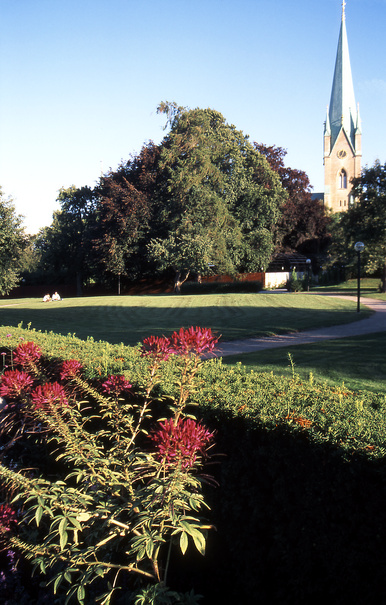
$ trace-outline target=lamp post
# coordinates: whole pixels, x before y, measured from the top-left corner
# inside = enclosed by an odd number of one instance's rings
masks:
[[[307,273],[307,292],[309,292],[310,279],[310,275],[311,259],[307,259],[306,261]]]
[[[359,314],[360,310],[360,276],[361,266],[360,255],[362,251],[363,251],[365,247],[363,242],[356,242],[354,246],[354,248],[357,253],[358,258],[357,273],[357,311]]]

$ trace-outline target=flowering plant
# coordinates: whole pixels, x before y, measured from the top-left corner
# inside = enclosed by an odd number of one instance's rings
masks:
[[[33,342],[24,342],[20,343],[13,353],[13,361],[16,365],[20,365],[24,370],[29,371],[36,373],[37,369],[37,364],[41,357],[42,353],[41,349]]]
[[[185,596],[167,588],[168,569],[172,550],[177,549],[184,554],[191,542],[204,555],[207,531],[212,527],[202,514],[208,508],[202,493],[200,472],[213,442],[214,434],[187,412],[197,385],[197,371],[202,363],[201,356],[213,350],[217,340],[208,329],[191,328],[174,333],[170,338],[151,337],[143,341],[140,355],[147,360],[147,378],[144,386],[135,388],[125,375],[110,375],[98,383],[87,381],[82,374],[82,364],[73,358],[43,372],[40,366],[41,352],[32,342],[20,344],[13,356],[14,370],[5,370],[0,379],[0,391],[7,399],[7,405],[0,410],[0,436],[5,454],[0,465],[0,481],[19,508],[23,518],[16,524],[7,504],[0,505],[0,521],[5,528],[2,534],[9,548],[28,559],[66,603],[75,598],[81,604],[96,602],[106,605],[119,602],[119,594],[125,591],[124,603],[196,603],[199,597],[191,592]],[[161,378],[164,365],[171,355],[176,359],[175,397],[166,402],[156,397],[154,389]],[[18,466],[24,438],[32,452],[37,469],[24,471]],[[169,417],[156,420],[167,408]]]
[[[176,423],[173,418],[169,419],[159,423],[159,428],[153,430],[150,436],[158,451],[159,458],[167,465],[180,465],[181,468],[190,468],[195,464],[198,455],[204,453],[213,436],[207,429],[193,419],[189,418],[179,418]]]

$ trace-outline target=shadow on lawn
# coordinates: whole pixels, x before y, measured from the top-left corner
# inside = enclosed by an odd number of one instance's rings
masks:
[[[132,346],[150,335],[168,335],[182,327],[197,325],[208,327],[222,336],[224,340],[279,334],[355,321],[371,313],[366,311],[358,313],[337,309],[325,310],[306,308],[274,307],[269,314],[264,312],[265,317],[263,322],[258,310],[250,307],[208,307],[180,308],[100,306],[67,306],[57,303],[47,306],[28,310],[18,306],[10,307],[0,307],[0,321],[2,325],[17,327],[22,321],[24,329],[30,324],[31,328],[45,332],[52,331],[61,335],[73,334],[82,339],[92,337],[96,340],[105,340],[113,344],[122,343]]]
[[[229,419],[217,413],[218,437],[218,450],[225,453],[226,457],[217,470],[220,486],[214,491],[211,487],[207,492],[212,509],[210,519],[217,527],[217,532],[209,535],[207,554],[204,560],[195,555],[182,564],[192,572],[186,573],[172,565],[175,575],[173,582],[191,586],[206,597],[202,603],[228,605],[255,603],[269,605],[308,605],[312,603],[327,603],[335,605],[362,605],[366,603],[386,604],[384,573],[386,565],[386,476],[383,460],[370,460],[366,451],[348,452],[327,443],[315,442],[307,429],[295,430],[280,424],[272,429],[260,428],[251,431],[242,419]],[[213,414],[209,411],[210,423],[214,423]]]

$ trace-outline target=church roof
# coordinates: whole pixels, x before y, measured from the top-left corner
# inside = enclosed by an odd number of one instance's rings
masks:
[[[334,145],[336,139],[342,126],[355,150],[355,131],[360,125],[355,99],[350,60],[345,17],[345,1],[343,0],[342,5],[342,17],[335,66],[330,103],[328,110],[327,121],[331,134],[331,150]]]

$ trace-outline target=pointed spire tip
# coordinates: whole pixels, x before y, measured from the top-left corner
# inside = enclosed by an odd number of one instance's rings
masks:
[[[346,1],[344,0],[342,2],[342,21],[346,20],[345,19],[345,13]]]

